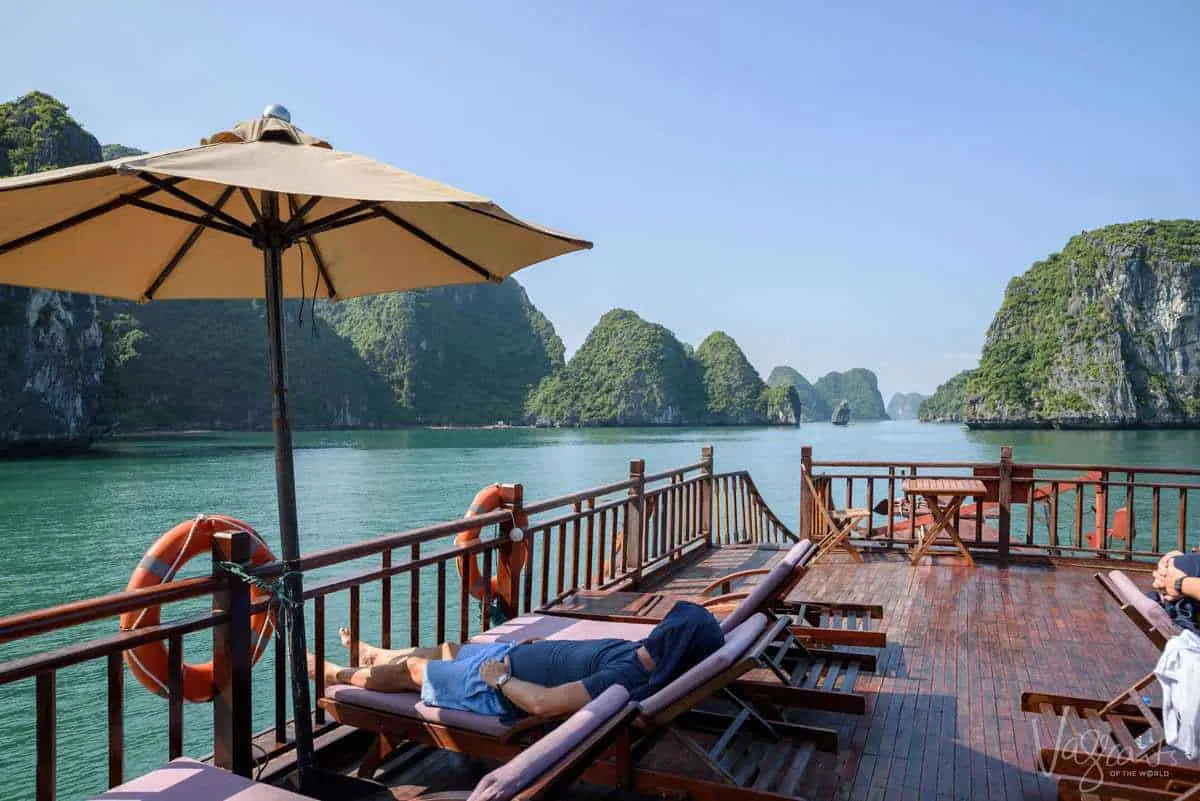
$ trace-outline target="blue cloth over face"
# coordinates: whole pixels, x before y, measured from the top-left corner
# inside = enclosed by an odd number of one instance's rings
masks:
[[[635,700],[642,700],[656,693],[676,678],[722,647],[724,643],[724,635],[716,618],[706,608],[687,601],[679,601],[643,642],[655,666],[648,683],[631,694]]]

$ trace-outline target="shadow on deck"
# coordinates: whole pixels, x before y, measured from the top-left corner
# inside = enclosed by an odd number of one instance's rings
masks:
[[[811,799],[1054,799],[1054,783],[1035,771],[1036,744],[1031,720],[1020,709],[1020,693],[1033,689],[1076,696],[1111,697],[1151,669],[1158,654],[1106,597],[1092,575],[1103,563],[1088,567],[1036,564],[963,566],[956,557],[938,556],[914,569],[900,552],[871,553],[865,565],[828,559],[814,567],[791,595],[794,600],[883,604],[888,646],[878,653],[878,671],[859,676],[857,687],[867,698],[863,716],[803,710],[792,711],[790,721],[838,729],[841,747],[838,754],[819,754],[808,767],[799,791]],[[434,790],[467,789],[493,765],[450,753],[424,750],[382,776],[398,800]],[[671,575],[650,581],[647,589],[694,593],[718,575],[774,562],[782,552],[729,546],[682,560]],[[609,791],[578,786],[569,796],[580,799],[620,797]]]

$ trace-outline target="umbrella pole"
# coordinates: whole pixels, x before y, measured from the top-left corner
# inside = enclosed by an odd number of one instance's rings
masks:
[[[265,295],[272,402],[279,526],[284,570],[284,590],[288,598],[296,601],[287,627],[294,723],[294,737],[297,759],[297,768],[302,783],[313,761],[313,745],[311,707],[307,673],[302,576],[297,562],[300,558],[292,438],[287,404],[285,336],[283,322],[282,245],[277,193],[264,192],[262,196],[263,223],[266,235],[264,245]]]
[[[302,575],[298,565],[300,558],[292,438],[287,403],[285,334],[283,325],[282,232],[277,193],[263,192],[262,201],[264,239],[263,244],[266,310],[270,369],[272,388],[278,511],[283,562],[283,589],[287,599],[294,600],[287,630],[293,709],[293,730],[296,753],[296,771],[293,785],[300,794],[331,801],[347,801],[379,795],[386,788],[374,781],[329,772],[315,768],[310,694],[307,672]]]

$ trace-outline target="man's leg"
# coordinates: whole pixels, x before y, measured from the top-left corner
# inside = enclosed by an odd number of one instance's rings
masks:
[[[327,661],[324,663],[323,670],[326,685],[345,684],[382,692],[419,692],[424,679],[425,665],[429,660],[418,657],[413,657],[389,664],[378,664],[368,667],[343,667]],[[315,677],[316,669],[315,655],[309,653],[307,658],[309,677]]]
[[[401,649],[384,649],[370,644],[360,639],[359,646],[359,664],[364,667],[394,663],[412,657],[428,660],[451,660],[456,657],[460,646],[454,643],[445,643],[431,647],[416,647]],[[351,644],[350,631],[344,627],[339,629],[339,636],[344,647],[349,649]]]

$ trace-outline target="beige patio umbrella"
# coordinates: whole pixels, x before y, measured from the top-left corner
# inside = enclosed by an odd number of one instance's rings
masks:
[[[206,138],[199,146],[0,180],[0,284],[89,293],[136,300],[265,298],[272,388],[280,534],[288,597],[302,598],[302,580],[295,567],[299,554],[291,432],[287,408],[283,297],[340,298],[439,285],[498,282],[523,267],[592,245],[588,242],[517,219],[487,199],[351,153],[343,152],[293,126],[285,108],[271,105],[262,116]],[[311,707],[306,676],[303,606],[288,631],[298,758],[302,778],[312,763]]]

